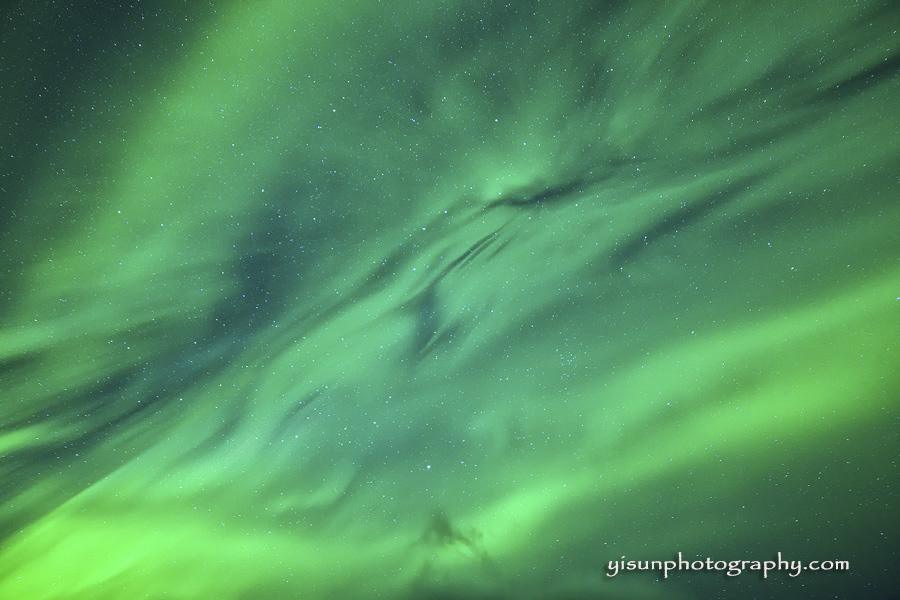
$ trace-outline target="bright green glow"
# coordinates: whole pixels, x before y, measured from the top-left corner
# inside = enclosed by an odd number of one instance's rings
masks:
[[[272,1],[224,6],[206,14],[130,15],[121,31],[102,31],[91,46],[61,38],[54,15],[16,15],[0,36],[33,51],[59,93],[13,107],[5,128],[15,196],[5,220],[0,305],[0,474],[3,484],[0,598],[210,598],[541,597],[794,597],[888,589],[892,544],[884,532],[896,486],[897,341],[900,337],[896,101],[897,11],[809,3],[765,10],[682,3],[603,10],[569,2],[488,6],[462,2],[402,8],[362,2],[334,5]],[[850,560],[855,577],[822,575],[723,578],[715,573],[604,576],[605,563],[620,558],[669,560],[678,552],[727,559]],[[78,65],[110,64],[74,87],[51,67],[74,47]],[[23,69],[3,71],[2,88],[32,90]],[[46,51],[36,40],[60,40]]]

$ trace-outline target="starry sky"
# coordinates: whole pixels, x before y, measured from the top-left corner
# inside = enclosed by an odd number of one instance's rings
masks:
[[[69,3],[9,2],[0,30],[0,598],[78,600],[156,599],[526,599],[890,598],[896,592],[900,370],[900,9],[893,2],[474,2],[306,1]],[[778,552],[792,561],[849,561],[849,572],[750,572],[637,570],[610,576],[610,560],[774,560]]]

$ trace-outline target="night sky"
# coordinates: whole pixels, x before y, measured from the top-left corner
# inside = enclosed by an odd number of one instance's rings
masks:
[[[900,428],[900,6],[895,2],[696,2],[472,1],[44,2],[6,2],[0,20],[0,600],[552,599],[560,600],[897,598]],[[739,575],[720,570],[610,571],[609,561],[675,561],[679,553],[690,561],[750,561]],[[778,559],[849,562],[849,571],[754,571],[751,562]]]

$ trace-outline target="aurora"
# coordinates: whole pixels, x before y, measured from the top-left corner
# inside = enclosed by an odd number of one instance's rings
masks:
[[[81,7],[18,3],[0,27],[2,109],[0,311],[0,598],[69,600],[317,598],[888,598],[895,592],[897,455],[900,208],[897,120],[900,8],[883,3],[801,2],[783,6],[556,2],[313,3],[268,1]],[[760,564],[783,559],[804,568],[727,576],[713,570],[606,572],[621,559],[647,562],[685,561]],[[850,572],[814,568],[847,563]]]

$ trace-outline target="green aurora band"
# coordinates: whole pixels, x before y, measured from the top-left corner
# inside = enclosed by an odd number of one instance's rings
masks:
[[[897,591],[898,401],[900,397],[900,7],[895,3],[510,2],[314,2],[266,1],[116,6],[13,2],[0,25],[0,232],[0,598],[20,600],[470,598],[887,598]],[[678,552],[701,560],[849,560],[850,571],[726,575],[700,571],[606,573],[609,560],[673,560]]]

